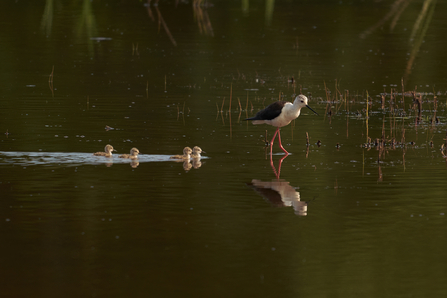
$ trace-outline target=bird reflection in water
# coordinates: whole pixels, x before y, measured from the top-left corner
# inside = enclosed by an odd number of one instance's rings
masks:
[[[186,172],[187,172],[192,168],[197,169],[201,167],[202,165],[201,159],[199,158],[192,158],[192,162],[189,160],[184,161],[183,163],[183,167]]]
[[[190,161],[190,160],[187,160],[183,162],[183,169],[186,171],[184,172],[188,172],[192,167],[192,165]]]
[[[201,159],[199,158],[193,158],[192,161],[192,166],[195,168],[193,169],[197,169],[201,167],[202,165]]]
[[[300,200],[300,193],[295,190],[288,182],[282,179],[274,180],[270,182],[265,182],[255,179],[254,178],[251,182],[246,184],[252,188],[267,200],[275,206],[280,207],[292,206],[296,215],[303,216],[307,216],[307,202]]]
[[[183,169],[187,172],[193,168],[196,169],[200,168],[202,165],[201,159],[199,158],[192,158],[192,160],[174,160],[172,161],[179,162],[183,162]]]

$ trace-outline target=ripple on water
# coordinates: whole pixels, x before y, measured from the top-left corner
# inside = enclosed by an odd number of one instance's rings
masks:
[[[72,152],[74,153],[58,152],[4,152],[0,151],[0,165],[6,165],[10,164],[26,166],[33,165],[50,165],[61,164],[73,166],[84,165],[115,164],[127,164],[132,162],[134,160],[119,158],[117,156],[110,158],[99,156],[95,156],[91,153],[80,153]],[[172,161],[169,155],[159,155],[139,154],[137,160],[139,163],[146,162],[155,162]],[[201,158],[206,159],[206,156]]]

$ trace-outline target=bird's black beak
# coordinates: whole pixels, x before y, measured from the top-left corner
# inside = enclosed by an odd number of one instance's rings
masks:
[[[307,109],[308,108],[317,115],[320,115],[316,112],[311,108],[309,107],[311,106],[306,105]]]

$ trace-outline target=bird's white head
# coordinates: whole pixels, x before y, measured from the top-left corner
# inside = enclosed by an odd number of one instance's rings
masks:
[[[307,106],[308,102],[308,98],[304,95],[301,94],[297,96],[294,101],[294,105],[296,105],[300,107],[301,108]]]
[[[306,107],[308,108],[317,115],[319,114],[313,110],[313,109],[308,106],[308,98],[304,95],[301,94],[297,96],[294,101],[294,106],[298,106],[299,108],[300,109],[304,107]]]

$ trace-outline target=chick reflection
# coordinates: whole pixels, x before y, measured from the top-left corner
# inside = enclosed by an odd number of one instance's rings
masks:
[[[192,165],[189,160],[187,160],[183,162],[183,169],[186,171],[184,172],[188,172],[192,167]]]
[[[193,165],[194,169],[197,169],[201,167],[202,165],[201,159],[199,158],[193,158],[192,163],[192,167]]]
[[[259,180],[253,179],[251,183],[246,184],[251,187],[260,194],[267,200],[275,206],[279,207],[292,206],[296,215],[305,216],[307,215],[307,203],[304,201],[300,201],[300,193],[295,190],[288,182],[282,179],[274,180],[271,182],[263,182]]]
[[[197,169],[201,167],[202,165],[202,163],[200,159],[195,159],[195,157],[192,161],[192,163],[188,160],[183,162],[183,168],[187,173],[192,168]]]

